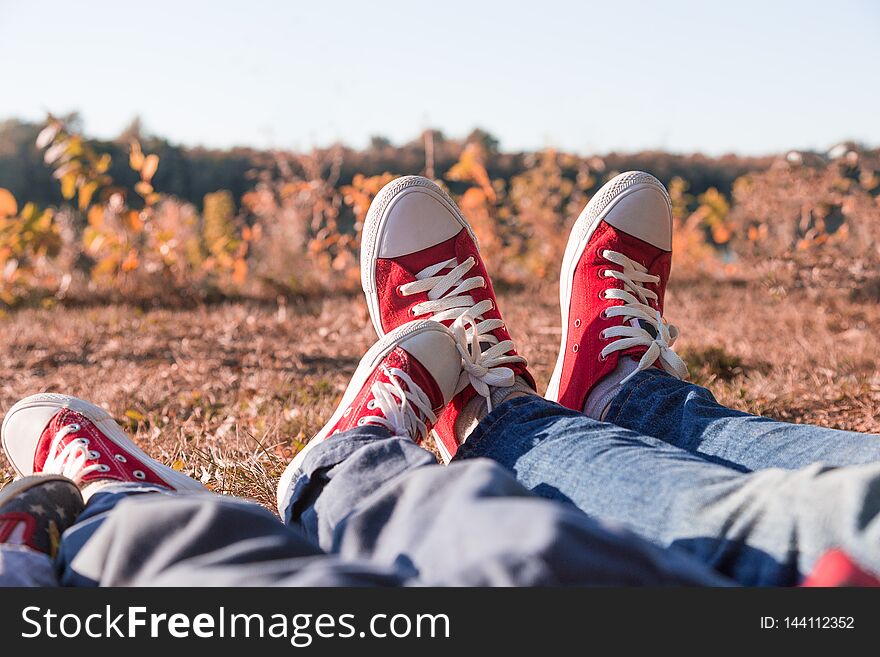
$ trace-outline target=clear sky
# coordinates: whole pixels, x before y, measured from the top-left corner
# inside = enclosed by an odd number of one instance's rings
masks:
[[[430,125],[458,137],[479,125],[498,136],[505,150],[553,146],[582,153],[659,148],[675,151],[766,153],[791,148],[825,148],[847,138],[880,145],[880,2],[875,0],[649,1],[468,0],[414,1],[153,0],[142,2],[111,0],[0,0],[0,117],[42,118],[45,112],[81,111],[88,134],[110,138],[138,114],[149,131],[190,145],[304,148],[340,140],[361,147],[374,134],[405,142]]]

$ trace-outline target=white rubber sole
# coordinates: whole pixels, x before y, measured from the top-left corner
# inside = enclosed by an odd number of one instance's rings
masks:
[[[55,407],[59,411],[66,408],[83,415],[99,428],[107,437],[148,465],[154,472],[176,490],[180,491],[207,492],[206,488],[199,482],[162,464],[148,455],[134,443],[104,409],[79,398],[55,393],[41,393],[24,398],[16,403],[5,415],[0,431],[3,449],[9,454],[7,446],[12,437],[8,435],[8,425],[16,413],[35,407]],[[19,477],[27,476],[12,459],[8,459]],[[34,449],[39,438],[37,434],[34,438]]]
[[[471,227],[449,195],[433,182],[421,176],[404,176],[389,182],[381,189],[372,202],[365,220],[362,236],[360,257],[362,286],[372,323],[378,336],[384,336],[381,319],[381,311],[375,283],[376,263],[378,259],[378,247],[389,211],[404,194],[414,191],[430,193],[439,201],[444,204],[463,229],[467,231],[479,251],[479,244]],[[444,462],[448,464],[452,457],[435,432],[432,430],[432,436]]]
[[[616,205],[620,201],[630,194],[648,187],[658,188],[666,197],[667,191],[660,181],[650,174],[636,171],[619,174],[606,183],[591,199],[579,215],[571,230],[561,267],[560,280],[560,307],[562,332],[558,358],[545,394],[545,398],[554,402],[558,401],[561,377],[567,348],[568,328],[571,296],[576,268],[590,239],[601,222]]]
[[[290,502],[292,481],[309,451],[327,437],[330,431],[341,419],[345,411],[352,403],[378,365],[406,338],[429,331],[438,331],[448,335],[448,330],[443,326],[431,320],[417,320],[401,326],[384,336],[368,350],[361,360],[333,415],[320,431],[297,453],[285,469],[279,481],[277,492],[277,504],[279,515],[283,517]]]

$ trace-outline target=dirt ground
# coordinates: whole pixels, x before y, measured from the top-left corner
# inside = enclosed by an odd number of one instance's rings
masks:
[[[178,310],[109,306],[17,311],[3,317],[0,335],[0,408],[4,411],[21,397],[40,391],[62,392],[84,397],[107,408],[147,452],[205,483],[215,491],[250,497],[272,508],[275,482],[289,459],[318,430],[331,413],[359,359],[374,339],[364,301],[356,297],[336,297],[278,305],[232,303]],[[880,433],[880,348],[874,328],[880,324],[880,305],[834,285],[789,285],[767,276],[747,279],[674,278],[667,300],[667,317],[682,330],[676,348],[689,362],[694,380],[710,388],[720,401],[735,408],[796,422],[807,422],[838,428]],[[500,305],[520,350],[528,359],[543,391],[558,349],[558,301],[553,285],[501,293]],[[0,459],[0,484],[12,477],[12,469]]]

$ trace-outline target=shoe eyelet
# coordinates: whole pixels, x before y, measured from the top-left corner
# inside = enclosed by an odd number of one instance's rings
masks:
[[[88,445],[90,442],[91,441],[87,438],[79,438],[78,440],[80,444],[84,445]]]
[[[372,399],[367,403],[366,408],[369,410],[373,410],[376,408],[376,404],[375,400]]]
[[[119,462],[124,463],[128,462],[125,456],[121,454],[117,454],[113,457]]]
[[[343,416],[343,417],[347,417],[351,414],[352,410],[352,407],[349,407],[344,411]]]
[[[366,422],[366,418],[362,417],[363,418],[359,418],[357,422],[357,426],[363,426]]]
[[[600,318],[606,320],[611,318],[607,315],[607,308],[602,310],[599,314]]]
[[[576,342],[572,347],[572,351],[576,354],[579,350],[579,346]]]
[[[598,293],[598,298],[602,301],[606,301],[608,300],[606,296],[605,295],[606,290],[603,290]]]
[[[577,328],[581,326],[581,319],[576,319],[574,323],[575,328]]]
[[[405,295],[402,290],[402,285],[398,285],[395,289],[398,296],[402,297],[405,296]]]
[[[91,460],[96,460],[100,458],[101,456],[100,452],[96,450],[89,450],[88,453],[88,459]]]
[[[408,313],[411,317],[415,317],[417,316],[415,312],[414,308],[410,308],[408,312]]]
[[[132,473],[135,478],[140,480],[144,480],[146,479],[146,475],[143,471],[139,470],[134,470]]]
[[[600,362],[604,362],[607,360],[607,356],[604,356],[600,353],[599,357],[598,355],[598,359]]]
[[[80,431],[81,427],[78,423],[74,423],[70,425],[68,425],[68,426],[72,432]]]
[[[599,339],[604,340],[608,339],[607,338],[605,332],[605,330],[601,330],[599,334]]]
[[[100,464],[97,469],[98,472],[105,472],[103,473],[109,472],[111,468],[108,466],[104,464]]]

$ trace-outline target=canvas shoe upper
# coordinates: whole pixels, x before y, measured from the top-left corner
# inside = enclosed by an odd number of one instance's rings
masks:
[[[431,320],[417,320],[398,327],[379,340],[363,357],[334,413],[325,425],[294,458],[281,477],[278,489],[278,512],[284,516],[292,494],[291,483],[310,450],[328,437],[362,426],[376,426],[386,428],[391,435],[407,436],[418,444],[425,439],[454,394],[461,373],[461,361],[454,338],[445,326]]]
[[[119,426],[105,410],[81,399],[61,394],[43,393],[28,397],[16,403],[5,416],[2,425],[2,446],[9,460],[19,475],[25,476],[37,473],[59,474],[69,478],[82,486],[96,482],[124,482],[147,483],[178,491],[205,491],[204,486],[189,477],[162,464],[148,456],[127,437]]]
[[[0,489],[0,543],[26,547],[43,553],[54,559],[59,546],[61,534],[74,523],[84,507],[82,495],[76,485],[69,479],[55,475],[35,475],[20,479]]]
[[[589,394],[600,380],[615,370],[621,355],[633,358],[638,364],[621,383],[637,372],[652,366],[659,367],[679,378],[687,377],[687,366],[672,349],[679,331],[662,318],[665,291],[670,271],[672,243],[672,212],[668,195],[662,183],[645,172],[626,172],[615,177],[600,189],[587,205],[573,226],[564,256],[560,277],[560,299],[562,332],[559,356],[545,397],[571,409],[582,410]]]
[[[373,200],[364,225],[361,252],[362,283],[373,324],[380,337],[413,318],[430,318],[451,328],[462,359],[462,372],[453,400],[435,427],[434,435],[442,455],[447,463],[456,452],[455,421],[467,403],[478,393],[489,400],[490,386],[512,386],[517,375],[534,389],[535,385],[524,358],[518,354],[498,308],[492,285],[479,252],[476,237],[452,199],[432,181],[418,176],[406,176],[388,183]]]

